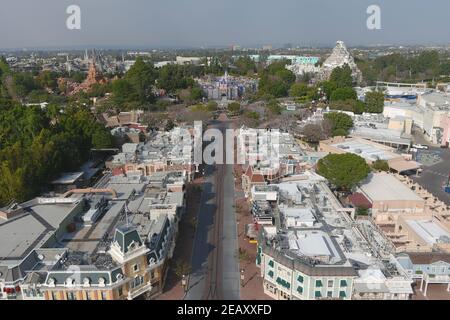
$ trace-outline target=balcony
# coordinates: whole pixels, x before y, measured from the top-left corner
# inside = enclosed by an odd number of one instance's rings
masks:
[[[424,280],[429,283],[450,283],[450,276],[448,275],[439,275],[427,274],[424,276]]]
[[[144,293],[152,290],[152,285],[149,281],[146,285],[142,285],[139,287],[132,289],[131,290],[128,294],[128,300],[132,300]]]

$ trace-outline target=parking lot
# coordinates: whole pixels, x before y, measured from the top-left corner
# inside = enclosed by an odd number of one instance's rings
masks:
[[[445,203],[450,206],[450,194],[444,192],[443,186],[448,183],[448,177],[450,173],[450,149],[443,149],[441,148],[431,147],[427,150],[418,150],[415,160],[423,164],[423,171],[417,176],[412,174],[411,178],[438,198]]]

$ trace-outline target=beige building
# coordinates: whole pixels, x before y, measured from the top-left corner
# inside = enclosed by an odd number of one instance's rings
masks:
[[[380,173],[371,173],[365,181],[360,186],[358,192],[362,193],[369,201],[372,205],[372,214],[375,220],[380,220],[387,219],[389,215],[395,215],[407,213],[412,214],[423,213],[425,210],[425,200],[424,200],[400,181],[392,174],[382,172]]]
[[[401,173],[412,170],[416,170],[420,168],[421,164],[412,160],[410,155],[395,153],[395,149],[372,141],[356,137],[351,138],[341,137],[334,137],[327,140],[320,141],[319,146],[319,151],[335,154],[353,153],[358,155],[365,159],[369,165],[378,160],[382,160],[387,161],[391,170]]]

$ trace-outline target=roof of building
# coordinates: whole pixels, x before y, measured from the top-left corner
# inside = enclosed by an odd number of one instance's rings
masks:
[[[364,196],[364,194],[357,192],[355,192],[348,197],[350,202],[356,207],[371,208],[372,206],[371,202]]]
[[[412,263],[417,265],[418,264],[430,264],[441,261],[445,262],[450,263],[450,253],[430,252],[407,252],[406,254],[408,255]]]
[[[330,145],[345,152],[357,154],[365,159],[370,161],[383,160],[388,160],[400,157],[400,155],[393,153],[391,148],[381,145],[363,139],[352,138],[336,143]]]
[[[361,184],[360,189],[365,196],[372,202],[377,201],[402,201],[406,200],[417,201],[425,201],[400,181],[396,179],[393,175],[386,173],[370,173],[367,179]]]
[[[83,177],[84,173],[83,171],[79,172],[72,172],[64,173],[57,179],[56,179],[50,183],[52,184],[73,184],[77,181]]]
[[[413,229],[415,233],[421,237],[422,239],[430,245],[432,245],[439,241],[448,241],[450,244],[450,233],[442,227],[436,222],[428,219],[428,220],[423,219],[421,220],[417,220],[407,219],[406,221],[409,226]]]

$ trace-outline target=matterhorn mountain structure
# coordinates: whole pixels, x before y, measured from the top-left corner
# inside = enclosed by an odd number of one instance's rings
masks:
[[[362,82],[362,73],[358,68],[355,62],[353,57],[348,50],[345,45],[343,41],[337,41],[336,45],[332,51],[331,55],[325,60],[322,66],[319,71],[318,75],[318,79],[321,81],[329,79],[333,70],[338,67],[341,67],[347,64],[351,68],[354,81],[358,83]]]

